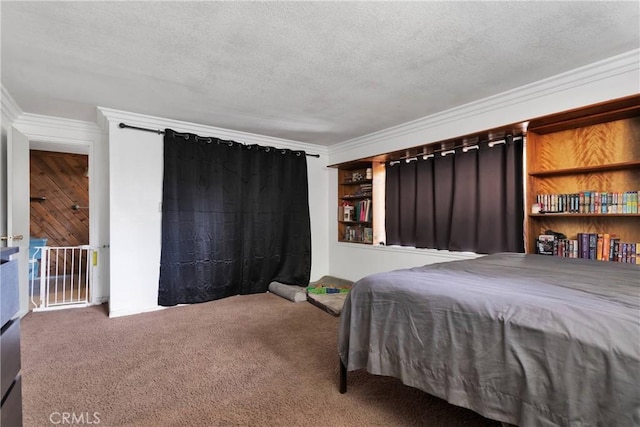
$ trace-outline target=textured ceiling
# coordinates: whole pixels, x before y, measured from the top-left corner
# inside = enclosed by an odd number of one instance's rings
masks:
[[[504,2],[78,2],[1,2],[1,82],[25,112],[91,121],[95,120],[96,106],[100,106],[318,144],[329,145],[393,126],[527,84],[640,47],[640,2],[542,2],[538,1]]]

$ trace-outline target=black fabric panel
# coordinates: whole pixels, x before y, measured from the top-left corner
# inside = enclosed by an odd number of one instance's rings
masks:
[[[254,149],[245,154],[243,179],[245,191],[243,198],[245,202],[243,221],[243,277],[241,293],[245,294],[265,292],[270,281],[306,286],[309,281],[311,258],[311,248],[306,155],[299,156],[279,150]]]
[[[434,161],[432,157],[425,160],[418,160],[416,167],[416,242],[415,246],[418,248],[435,248],[435,242],[434,199]]]
[[[400,230],[400,245],[405,246],[415,246],[416,228],[416,161],[412,161],[408,163],[403,161],[399,166],[400,172],[400,183],[399,187],[400,205],[399,220]]]
[[[508,137],[506,151],[506,190],[508,197],[506,203],[506,211],[507,215],[506,222],[506,251],[523,253],[525,252],[523,235],[524,231],[524,205],[523,176],[523,138],[513,141],[513,137]]]
[[[181,137],[173,137],[173,132],[166,132],[164,144],[164,168],[162,214],[162,242],[159,293],[158,300],[160,305],[174,305],[180,303],[203,302],[240,293],[241,267],[241,241],[236,236],[225,234],[225,230],[242,227],[240,215],[235,209],[240,205],[240,182],[225,179],[225,173],[240,173],[240,152],[215,143],[195,142],[193,134],[187,141]]]
[[[492,147],[483,142],[478,150],[461,151],[443,156],[439,154],[430,159],[387,165],[386,176],[386,222],[387,244],[459,251],[471,251],[479,253],[491,253],[507,251],[524,252],[523,227],[524,212],[523,208],[522,139],[515,141],[508,136],[505,144],[497,144]]]
[[[400,168],[398,164],[391,165],[387,162],[385,176],[385,221],[386,245],[401,245],[400,232]]]
[[[449,249],[449,244],[451,228],[452,210],[454,187],[454,175],[455,169],[454,158],[454,154],[443,156],[437,154],[434,159],[434,179],[435,185],[434,189],[435,211],[435,245],[436,249]]]
[[[287,152],[267,151],[228,142],[196,140],[195,135],[188,135],[188,140],[167,128],[164,141],[164,169],[162,217],[162,243],[158,303],[163,306],[203,302],[239,294],[265,292],[272,280],[305,286],[309,280],[311,260],[311,247],[306,156]]]
[[[478,185],[479,202],[478,225],[478,247],[476,252],[486,254],[505,251],[506,243],[507,214],[505,210],[507,198],[506,189],[506,144],[498,144],[493,147],[485,146],[481,147],[479,154],[479,162],[482,172],[479,176]]]
[[[477,246],[477,233],[478,223],[476,220],[478,216],[478,203],[477,205],[478,193],[477,187],[478,181],[478,153],[476,149],[465,152],[458,150],[455,155],[451,156],[455,160],[453,201],[451,215],[451,228],[448,249],[455,251],[475,251]]]

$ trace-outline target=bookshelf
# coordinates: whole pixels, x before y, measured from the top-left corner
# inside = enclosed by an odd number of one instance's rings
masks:
[[[338,169],[338,210],[337,214],[338,226],[338,241],[343,242],[366,244],[373,244],[373,191],[372,162],[359,162]]]
[[[527,176],[525,232],[525,245],[527,253],[535,253],[537,237],[548,229],[565,234],[568,239],[577,239],[579,233],[613,234],[623,242],[640,243],[640,215],[637,209],[637,198],[633,209],[634,197],[640,189],[640,94],[629,97],[531,120],[527,133],[526,153],[527,157]],[[554,208],[541,208],[547,213],[533,213],[532,206],[542,200]],[[552,203],[547,195],[564,197],[565,204]],[[574,195],[574,205],[570,200],[567,209],[567,195]]]

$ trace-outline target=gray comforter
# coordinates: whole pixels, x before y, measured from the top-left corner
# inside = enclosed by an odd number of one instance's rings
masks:
[[[340,321],[339,354],[348,371],[365,368],[371,373],[396,377],[404,383],[493,419],[523,426],[640,426],[640,266],[617,263],[545,256],[503,253],[470,260],[448,262],[372,275],[357,281],[346,301]]]

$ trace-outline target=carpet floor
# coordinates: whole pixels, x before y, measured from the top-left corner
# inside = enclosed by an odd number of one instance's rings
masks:
[[[63,413],[69,413],[102,426],[469,426],[499,426],[473,412],[447,403],[391,378],[371,375],[363,371],[349,373],[347,394],[338,393],[337,318],[305,302],[293,303],[270,293],[230,297],[222,300],[118,318],[108,319],[105,306],[27,314],[21,321],[23,393],[23,415],[25,427],[59,424]]]

